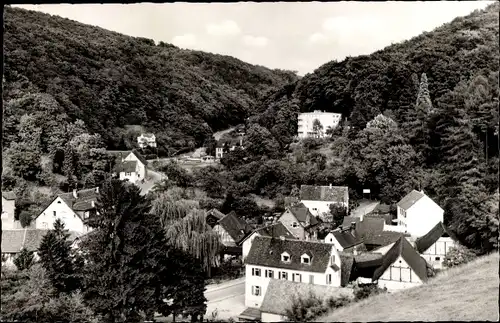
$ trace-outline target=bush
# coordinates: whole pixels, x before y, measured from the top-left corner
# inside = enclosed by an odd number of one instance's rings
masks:
[[[337,297],[330,297],[324,301],[319,297],[311,292],[308,297],[293,297],[292,304],[290,308],[285,311],[288,320],[296,322],[307,322],[312,321],[320,316],[321,316],[332,310],[339,308],[351,303],[351,298],[344,295]]]
[[[28,251],[27,249],[23,248],[13,261],[16,266],[18,270],[22,271],[25,270],[29,270],[34,263],[35,262],[34,257],[34,252],[32,251]]]
[[[478,256],[471,250],[461,245],[459,245],[454,247],[450,248],[447,254],[444,259],[443,264],[444,267],[450,268],[462,265],[469,262]]]
[[[359,301],[366,298],[382,293],[386,292],[388,290],[385,288],[383,289],[378,287],[376,284],[362,284],[355,286],[354,291],[354,293],[355,301]]]

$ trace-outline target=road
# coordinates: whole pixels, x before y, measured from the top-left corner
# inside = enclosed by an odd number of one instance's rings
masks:
[[[143,183],[137,183],[137,184],[141,189],[141,194],[146,195],[153,187],[155,183],[161,181],[164,175],[158,172],[148,169],[147,173],[149,178]]]
[[[364,201],[360,201],[360,205],[355,209],[351,212],[351,216],[356,217],[361,217],[361,215],[367,214],[374,210],[375,208],[380,202],[376,201],[366,200],[362,200]]]
[[[239,314],[245,310],[244,301],[245,286],[243,277],[239,279],[215,285],[211,285],[207,286],[207,290],[205,292],[205,296],[207,299],[207,310],[204,319],[226,320],[231,317],[236,318]],[[166,317],[159,316],[154,318],[156,322],[172,322],[172,316]],[[175,320],[179,322],[183,319],[179,317]],[[212,313],[216,315],[216,317],[212,317]]]

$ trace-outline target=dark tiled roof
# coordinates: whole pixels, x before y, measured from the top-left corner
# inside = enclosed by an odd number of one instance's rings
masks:
[[[422,258],[412,246],[402,235],[399,240],[397,240],[393,247],[387,252],[383,258],[381,266],[376,269],[373,276],[373,280],[378,280],[389,267],[401,256],[410,267],[417,275],[422,281],[427,281],[428,277],[427,272],[427,265],[426,261]]]
[[[244,320],[251,320],[260,321],[261,319],[261,313],[260,309],[254,308],[247,308],[237,317]]]
[[[384,226],[385,220],[382,218],[365,216],[361,222],[360,218],[347,216],[349,217],[344,217],[344,221],[341,228],[349,228],[352,222],[356,222],[355,237],[363,241],[367,245],[374,245],[383,246],[388,245],[396,241],[401,235],[401,233],[390,231],[384,231]],[[409,234],[405,234],[405,236],[409,236]]]
[[[214,209],[209,210],[207,213],[207,215],[211,215],[220,220],[221,219],[225,216],[225,214],[214,208]]]
[[[365,244],[381,246],[386,246],[398,240],[401,236],[402,235],[406,237],[410,237],[410,234],[403,234],[398,232],[388,231],[383,231],[376,234],[366,234],[364,238],[364,240]]]
[[[133,153],[139,161],[145,165],[149,165],[148,164],[147,160],[136,150],[134,149],[130,151],[115,151],[111,150],[105,151],[109,154],[115,157],[116,159],[116,163],[121,162],[122,157],[123,158],[125,158],[131,153]]]
[[[307,226],[307,227],[311,227],[316,225],[320,223],[318,221],[316,218],[310,211],[303,203],[299,203],[299,204],[292,206],[288,208],[291,213],[295,216],[302,226],[306,227],[306,225],[305,224],[308,220],[309,222],[309,226]]]
[[[39,247],[44,235],[48,233],[51,230],[43,229],[15,229],[11,230],[2,230],[2,253],[15,253],[19,252],[23,247],[30,251],[36,251]],[[78,233],[74,232],[69,232],[70,234],[69,240],[72,241],[78,237]]]
[[[291,307],[294,297],[307,298],[311,295],[311,293],[323,299],[331,297],[338,297],[342,295],[353,297],[352,289],[333,287],[324,285],[308,284],[284,280],[272,279],[270,281],[260,309],[264,313],[270,313],[280,315],[286,315],[286,309]]]
[[[269,237],[276,237],[274,238],[284,237],[287,239],[296,239],[294,235],[280,222],[255,230],[254,232],[256,232],[262,236]]]
[[[222,148],[227,143],[229,148],[236,146],[240,146],[242,138],[238,138],[233,138],[229,140],[221,140],[217,141],[216,146],[217,147]]]
[[[122,172],[131,173],[136,171],[137,161],[131,161],[125,160],[127,161],[122,161],[120,160],[115,166],[115,171],[119,173]]]
[[[246,264],[304,271],[315,272],[325,272],[329,263],[331,253],[334,246],[330,244],[308,241],[284,239],[275,239],[268,237],[259,237],[254,238],[250,251],[245,261]],[[305,253],[311,254],[311,264],[306,264],[301,263],[301,256]],[[289,264],[281,261],[281,254],[286,251],[291,257]]]
[[[148,165],[148,162],[147,161],[137,150],[133,149],[132,152],[142,164],[147,165]]]
[[[348,187],[344,186],[322,186],[302,185],[300,189],[300,200],[326,201],[348,203]]]
[[[341,230],[337,229],[337,230],[332,231],[332,233],[335,238],[344,249],[349,248],[351,247],[362,243],[362,240],[356,237],[348,230]]]
[[[423,193],[415,190],[413,190],[409,193],[398,202],[397,205],[403,209],[406,210],[408,209],[424,196],[425,196]]]
[[[88,189],[77,191],[77,198],[75,199],[72,192],[60,194],[59,197],[71,208],[75,211],[87,211],[93,209],[92,205],[92,201],[96,204],[99,193],[95,189]]]
[[[373,211],[375,213],[389,213],[391,209],[390,205],[384,204],[378,204]]]
[[[235,212],[233,211],[228,214],[218,221],[218,224],[229,234],[236,244],[239,244],[252,230],[251,226],[244,220],[237,216]]]
[[[2,191],[2,197],[7,200],[15,200],[16,198],[16,196],[14,192],[12,191]]]
[[[415,242],[416,248],[419,253],[423,253],[424,252],[436,242],[438,241],[438,239],[444,236],[449,236],[449,234],[442,222],[439,222],[436,226],[431,229],[428,233],[423,236],[418,238]]]
[[[357,267],[362,268],[378,266],[382,265],[383,255],[379,253],[370,253],[366,252],[368,253],[362,253],[354,256],[354,261]]]

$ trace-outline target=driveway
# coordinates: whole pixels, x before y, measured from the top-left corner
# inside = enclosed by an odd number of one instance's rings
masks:
[[[363,200],[359,202],[361,203],[360,204],[356,209],[352,210],[350,216],[356,217],[360,217],[373,211],[377,206],[381,202],[368,200]]]
[[[137,186],[139,186],[141,190],[141,195],[145,195],[153,188],[154,184],[162,180],[165,175],[159,172],[148,169],[148,179],[143,183],[137,183]]]

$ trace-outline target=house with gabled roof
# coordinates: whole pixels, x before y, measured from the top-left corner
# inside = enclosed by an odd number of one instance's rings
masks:
[[[1,216],[2,226],[2,230],[17,229],[21,229],[22,227],[20,221],[15,219],[16,201],[16,194],[12,191],[2,191],[2,212]]]
[[[206,222],[213,228],[214,228],[218,221],[225,217],[225,214],[214,208],[206,212]]]
[[[343,205],[348,211],[349,207],[349,198],[348,187],[344,186],[332,186],[331,184],[328,186],[324,186],[302,185],[300,188],[300,200],[310,211],[313,215],[318,216],[322,219],[325,219],[330,212],[330,205],[333,204]]]
[[[388,289],[389,290],[396,290],[414,287],[425,283],[428,279],[427,262],[419,254],[405,237],[401,236],[387,253],[383,256],[381,265],[375,270],[372,278],[372,282],[377,283],[379,287]]]
[[[237,247],[241,248],[241,244],[242,240],[250,234],[254,230],[245,220],[241,218],[233,211],[232,211],[219,220],[213,229],[216,232],[220,235],[223,245],[227,247]]]
[[[300,203],[295,205],[288,207],[285,211],[277,220],[277,221],[282,223],[295,237],[301,240],[315,240],[317,237],[317,229],[320,223],[320,222],[310,211],[303,203]]]
[[[155,148],[157,147],[155,134],[153,133],[144,133],[137,137],[138,146],[141,148],[143,148],[150,147]]]
[[[107,153],[115,157],[115,160],[113,170],[113,174],[121,180],[127,180],[133,183],[137,183],[138,182],[146,179],[148,174],[148,161],[135,149],[131,151],[107,151]]]
[[[444,259],[451,248],[456,246],[456,243],[442,222],[440,222],[426,234],[415,241],[415,247],[416,249],[426,261],[436,269],[442,269],[442,266]]]
[[[352,232],[350,229],[338,228],[328,233],[324,239],[324,243],[329,243],[334,245],[338,251],[355,252],[359,249],[363,247],[363,240],[359,237],[355,236],[355,232]]]
[[[338,252],[332,244],[294,239],[277,238],[258,236],[253,241],[248,255],[245,260],[245,307],[259,308],[266,293],[269,282],[275,279],[288,280],[300,283],[322,285],[336,287],[341,287],[341,260]]]
[[[242,251],[243,261],[244,261],[250,250],[253,241],[256,237],[261,236],[278,238],[283,237],[286,239],[297,239],[281,222],[278,222],[273,224],[263,227],[256,229],[245,238],[241,242],[242,247]]]
[[[22,249],[34,252],[35,260],[38,260],[37,252],[43,238],[49,231],[45,229],[27,229],[20,229],[2,230],[1,248],[2,258],[2,263],[9,267],[15,267],[13,260],[15,259]],[[70,236],[69,239],[71,241],[78,237],[80,233],[69,231]]]
[[[216,154],[215,158],[217,159],[221,159],[226,151],[233,151],[239,147],[240,148],[244,149],[243,144],[243,137],[239,137],[237,138],[233,138],[229,140],[221,140],[217,141],[216,146]]]
[[[397,215],[396,224],[404,229],[404,232],[411,234],[412,236],[419,237],[424,235],[432,229],[437,224],[444,221],[443,215],[445,211],[422,191],[413,190],[400,200],[397,204]]]
[[[34,219],[35,225],[35,229],[54,229],[54,223],[56,219],[60,219],[65,224],[65,228],[71,231],[81,234],[88,233],[91,229],[87,223],[88,219],[96,214],[96,205],[99,194],[99,188],[97,187],[92,189],[76,190],[75,188],[72,192],[60,194],[52,200],[50,204]]]

